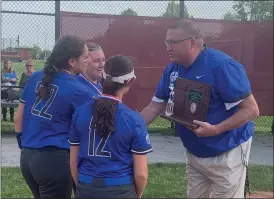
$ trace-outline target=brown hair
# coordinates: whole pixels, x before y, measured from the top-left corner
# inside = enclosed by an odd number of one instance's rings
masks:
[[[105,72],[107,75],[102,84],[103,89],[103,93],[109,95],[116,96],[118,90],[128,85],[126,80],[122,85],[122,83],[113,82],[111,77],[117,77],[128,74],[134,70],[134,67],[132,62],[128,57],[124,56],[117,55],[110,58],[106,61],[105,68]],[[95,127],[99,130],[99,135],[102,137],[108,135],[115,130],[115,119],[116,107],[119,101],[103,97],[99,97],[101,98],[95,99],[94,108],[94,119],[93,119]]]
[[[183,20],[179,21],[171,25],[170,25],[168,29],[178,29],[180,28],[184,30],[185,34],[189,37],[201,38],[203,37],[198,27],[190,20]]]
[[[6,69],[5,67],[8,62],[11,62],[12,63],[11,60],[7,59],[9,60],[5,60],[4,62],[4,66],[3,71],[7,70]],[[12,68],[12,64],[10,68],[9,70],[8,68],[8,72],[14,72]]]
[[[178,29],[180,28],[184,30],[184,35],[185,33],[186,37],[192,37],[196,39],[197,40],[196,47],[202,47],[204,44],[203,36],[199,29],[195,24],[193,21],[189,20],[181,20],[171,25],[168,29]]]

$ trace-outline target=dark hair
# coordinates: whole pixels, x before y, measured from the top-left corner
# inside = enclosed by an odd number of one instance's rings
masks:
[[[59,38],[54,47],[51,54],[48,58],[44,68],[44,75],[42,81],[42,85],[39,89],[38,94],[38,96],[42,98],[42,99],[47,97],[50,93],[51,87],[50,85],[55,75],[58,71],[63,69],[68,70],[69,68],[68,61],[72,58],[79,58],[82,54],[84,49],[85,43],[82,39],[81,39],[76,36],[69,35]]]
[[[117,77],[128,74],[134,70],[134,67],[132,62],[128,57],[124,56],[117,55],[109,58],[105,64],[105,72],[107,76],[102,82],[103,92],[105,94],[116,96],[118,90],[126,86],[127,80],[123,83],[112,82],[112,77]],[[95,99],[94,110],[94,119],[93,119],[95,127],[97,128],[101,137],[108,135],[115,130],[115,118],[116,106],[119,101],[103,97]]]
[[[179,29],[179,28],[183,29],[186,35],[190,37],[201,38],[203,37],[200,31],[196,25],[190,20],[180,20],[182,21],[177,21],[177,22],[169,26],[168,29]]]

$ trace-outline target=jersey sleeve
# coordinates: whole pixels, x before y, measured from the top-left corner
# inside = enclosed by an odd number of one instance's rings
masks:
[[[244,66],[239,63],[236,60],[230,59],[228,60],[227,60],[217,69],[217,73],[215,74],[216,78],[216,86],[219,92],[221,97],[225,104],[227,110],[235,106],[251,94],[251,88],[249,80],[246,72]]]
[[[69,144],[73,146],[77,146],[80,145],[80,137],[81,137],[80,133],[77,129],[77,120],[79,109],[74,113],[74,114],[72,119],[69,131],[69,141],[68,139]]]
[[[147,128],[145,122],[141,117],[140,115],[138,119],[136,118],[135,134],[131,147],[131,152],[135,154],[146,154],[152,152],[153,150],[149,136]]]
[[[167,67],[162,75],[162,76],[159,83],[158,84],[155,94],[152,99],[152,101],[162,103],[160,102],[168,101],[169,97],[169,91],[170,93],[169,84],[170,83],[169,76],[168,67]]]

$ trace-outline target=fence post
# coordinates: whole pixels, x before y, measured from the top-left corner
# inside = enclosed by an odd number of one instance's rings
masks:
[[[185,5],[184,4],[184,0],[180,0],[180,18],[183,19],[184,17],[184,9],[185,11],[184,7]]]
[[[273,136],[274,134],[274,116],[273,116],[271,129],[272,133]]]
[[[60,19],[61,21],[60,16],[60,1],[56,0],[55,1],[55,41],[57,41],[59,39],[60,35]]]

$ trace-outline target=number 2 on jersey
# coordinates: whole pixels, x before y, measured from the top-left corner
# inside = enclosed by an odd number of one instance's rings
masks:
[[[56,94],[57,94],[58,88],[56,85],[50,85],[51,88],[49,97],[46,99],[45,104],[39,111],[37,107],[41,102],[42,101],[41,97],[37,96],[32,108],[31,111],[32,114],[43,118],[51,120],[52,116],[51,114],[47,113],[47,111],[55,98]],[[37,84],[35,92],[38,93],[39,89],[42,85],[42,83],[41,81]]]
[[[93,129],[92,126],[92,122],[93,116],[90,122],[89,131],[90,129],[89,138],[89,149],[88,154],[89,156],[106,157],[111,157],[111,152],[105,151],[104,152],[104,148],[108,140],[110,135],[106,136],[108,137],[103,137],[101,138],[99,143],[95,150],[96,133],[96,129]]]

